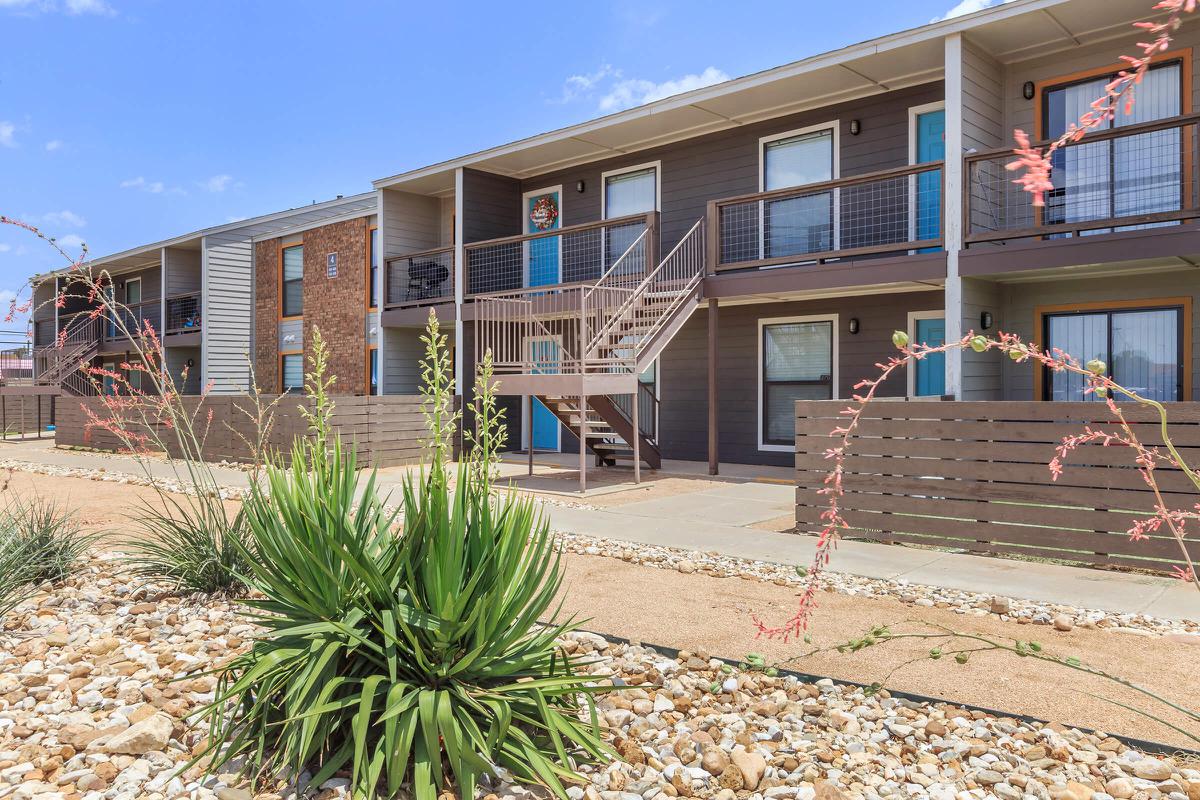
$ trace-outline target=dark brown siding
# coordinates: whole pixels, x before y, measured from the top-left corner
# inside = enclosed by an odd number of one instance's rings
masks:
[[[521,226],[521,183],[514,179],[466,168],[463,173],[463,186],[464,242],[468,243],[522,233]]]
[[[845,177],[908,164],[908,108],[943,99],[943,83],[937,82],[778,118],[523,180],[512,192],[518,203],[522,192],[563,184],[562,219],[564,226],[600,220],[603,172],[653,161],[662,161],[662,249],[672,247],[704,213],[707,201],[759,191],[759,138],[839,119],[840,175]],[[853,118],[861,122],[861,134],[851,137],[848,125]],[[586,182],[583,194],[575,191],[578,180]],[[472,212],[464,210],[469,220]]]
[[[725,306],[720,308],[718,336],[720,458],[725,462],[791,465],[795,457],[785,452],[763,452],[758,450],[758,319],[838,313],[839,397],[850,397],[858,380],[878,374],[875,363],[895,352],[890,338],[896,329],[906,329],[908,312],[943,308],[942,292],[934,292],[869,295],[798,302]],[[707,456],[707,309],[699,308],[661,356],[660,427],[663,456],[670,459],[705,460]],[[906,376],[900,372],[881,388],[880,396],[902,396],[906,390]],[[846,328],[851,317],[860,319],[860,333],[851,336]]]

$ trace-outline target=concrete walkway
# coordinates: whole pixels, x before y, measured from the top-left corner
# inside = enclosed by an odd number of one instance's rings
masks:
[[[727,556],[794,565],[809,565],[816,545],[813,537],[778,532],[752,526],[792,514],[794,506],[794,488],[763,474],[754,480],[747,471],[747,477],[728,476],[704,489],[602,508],[587,508],[553,504],[544,506],[555,530],[635,543],[658,545],[693,551],[711,551]],[[832,571],[872,578],[904,579],[908,582],[1121,613],[1143,613],[1157,617],[1200,619],[1200,592],[1175,579],[853,541],[841,541],[830,567]],[[50,441],[0,444],[0,459],[144,476],[144,472],[132,458],[55,449]],[[247,473],[236,469],[212,467],[223,486],[247,487]],[[380,471],[379,487],[385,492],[397,490],[407,471],[401,467]],[[150,461],[150,470],[157,478],[179,478],[171,463]],[[698,473],[687,465],[674,474],[696,477]],[[512,463],[504,465],[506,475],[521,473]],[[670,463],[657,476],[672,475]],[[622,490],[610,485],[603,493]],[[552,463],[538,469],[554,471]]]

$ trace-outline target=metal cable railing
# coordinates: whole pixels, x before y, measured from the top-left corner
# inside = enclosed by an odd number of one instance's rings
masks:
[[[452,300],[455,292],[454,246],[448,246],[386,259],[384,297],[385,308],[425,305]]]

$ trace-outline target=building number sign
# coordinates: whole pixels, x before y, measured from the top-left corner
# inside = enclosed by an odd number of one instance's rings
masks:
[[[336,278],[338,273],[337,258],[337,253],[335,252],[327,255],[327,278]]]

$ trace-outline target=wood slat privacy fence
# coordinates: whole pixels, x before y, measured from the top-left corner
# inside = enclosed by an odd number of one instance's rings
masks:
[[[20,391],[11,393],[6,391],[0,392],[0,430],[4,439],[16,438],[39,437],[53,435],[52,428],[56,421],[56,408],[61,399],[56,390],[49,387],[19,387]]]
[[[344,444],[355,443],[360,464],[382,467],[419,463],[424,455],[425,421],[421,413],[421,396],[389,395],[385,396],[334,396],[333,422]],[[254,403],[248,395],[210,395],[204,398],[184,397],[185,406],[192,412],[200,405],[199,419],[203,420],[211,409],[212,417],[204,443],[204,459],[211,461],[248,462],[253,456],[247,443],[255,440]],[[96,427],[88,428],[84,407],[89,407],[101,418],[105,417],[101,397],[61,398],[58,409],[56,444],[115,451],[123,448],[115,434]],[[296,437],[307,434],[307,425],[299,406],[308,402],[303,396],[283,396],[275,406],[274,419],[267,446],[271,451],[286,455]],[[170,451],[176,449],[174,435],[164,429],[159,435]]]
[[[1089,564],[1116,564],[1165,571],[1183,562],[1178,545],[1166,530],[1141,541],[1132,541],[1127,532],[1134,520],[1152,515],[1155,497],[1133,464],[1133,451],[1126,447],[1085,445],[1067,458],[1063,474],[1054,482],[1047,466],[1063,436],[1082,432],[1086,426],[1101,430],[1114,428],[1106,408],[1101,403],[876,401],[870,403],[847,453],[841,505],[852,538],[959,549],[982,554],[1015,554]],[[836,441],[829,432],[844,423],[845,401],[800,401],[796,403],[797,525],[800,532],[820,531],[828,497],[818,493],[832,464],[824,453]],[[1189,465],[1200,465],[1200,402],[1169,403],[1171,437]],[[1159,468],[1155,474],[1169,509],[1193,509],[1200,496],[1181,470]],[[1122,406],[1139,439],[1150,446],[1163,444],[1157,415],[1148,409]],[[1200,537],[1188,544],[1192,559],[1200,559]]]

